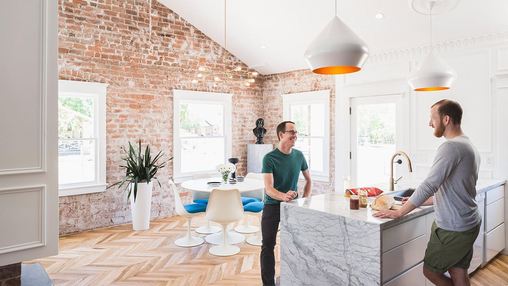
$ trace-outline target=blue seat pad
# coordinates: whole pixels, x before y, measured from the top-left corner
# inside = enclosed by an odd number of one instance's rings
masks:
[[[252,202],[245,205],[244,206],[244,211],[253,212],[257,213],[262,211],[264,207],[264,203],[260,201],[255,201],[257,202]]]
[[[261,200],[257,198],[249,197],[241,197],[242,203],[242,205],[245,205],[249,203],[256,202],[260,202]],[[206,205],[208,204],[208,199],[198,199],[194,200],[194,203]]]
[[[193,203],[195,204],[190,204],[184,205],[185,210],[190,213],[206,212],[206,205],[202,204]]]

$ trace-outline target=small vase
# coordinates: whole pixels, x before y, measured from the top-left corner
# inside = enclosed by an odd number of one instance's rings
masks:
[[[223,173],[222,176],[222,180],[224,184],[227,184],[228,182],[229,173],[227,172],[225,173]]]

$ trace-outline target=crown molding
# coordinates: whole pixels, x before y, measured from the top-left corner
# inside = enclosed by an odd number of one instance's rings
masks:
[[[433,50],[439,53],[443,53],[453,51],[460,49],[480,47],[488,47],[493,45],[497,45],[505,43],[508,43],[508,32],[502,32],[500,33],[496,33],[473,37],[469,37],[460,39],[441,42],[433,45]],[[420,46],[411,48],[395,50],[370,55],[369,62],[380,62],[393,61],[405,57],[409,58],[420,57],[429,53],[430,49],[430,45]]]

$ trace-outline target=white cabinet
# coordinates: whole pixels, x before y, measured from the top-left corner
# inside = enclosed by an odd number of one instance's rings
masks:
[[[484,226],[483,230],[484,246],[482,267],[484,266],[501,251],[505,248],[505,241],[506,237],[504,219],[505,210],[504,201],[504,186],[505,185],[486,191],[485,207]]]
[[[384,230],[382,232],[382,280],[385,285],[425,285],[425,278],[422,271],[423,264],[423,260],[430,233],[430,228],[434,218],[434,213],[430,213]]]
[[[485,235],[485,264],[497,255],[501,251],[505,248],[505,224],[503,223]]]
[[[476,199],[479,213],[482,218],[482,222],[480,228],[478,236],[474,243],[473,250],[473,256],[467,273],[471,273],[481,266],[483,261],[484,251],[484,225],[485,219],[484,221],[485,214],[484,216],[485,210],[485,192],[477,195]]]

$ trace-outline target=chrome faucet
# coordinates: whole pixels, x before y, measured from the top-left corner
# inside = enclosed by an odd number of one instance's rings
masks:
[[[412,165],[411,161],[409,157],[405,152],[401,151],[397,151],[392,157],[390,163],[390,174],[389,187],[389,191],[393,191],[394,190],[394,186],[402,177],[402,176],[395,180],[393,176],[394,176],[394,163],[401,164],[403,160],[399,159],[394,162],[395,158],[398,156],[402,156],[406,158],[408,162],[409,173],[410,172],[412,172]]]

